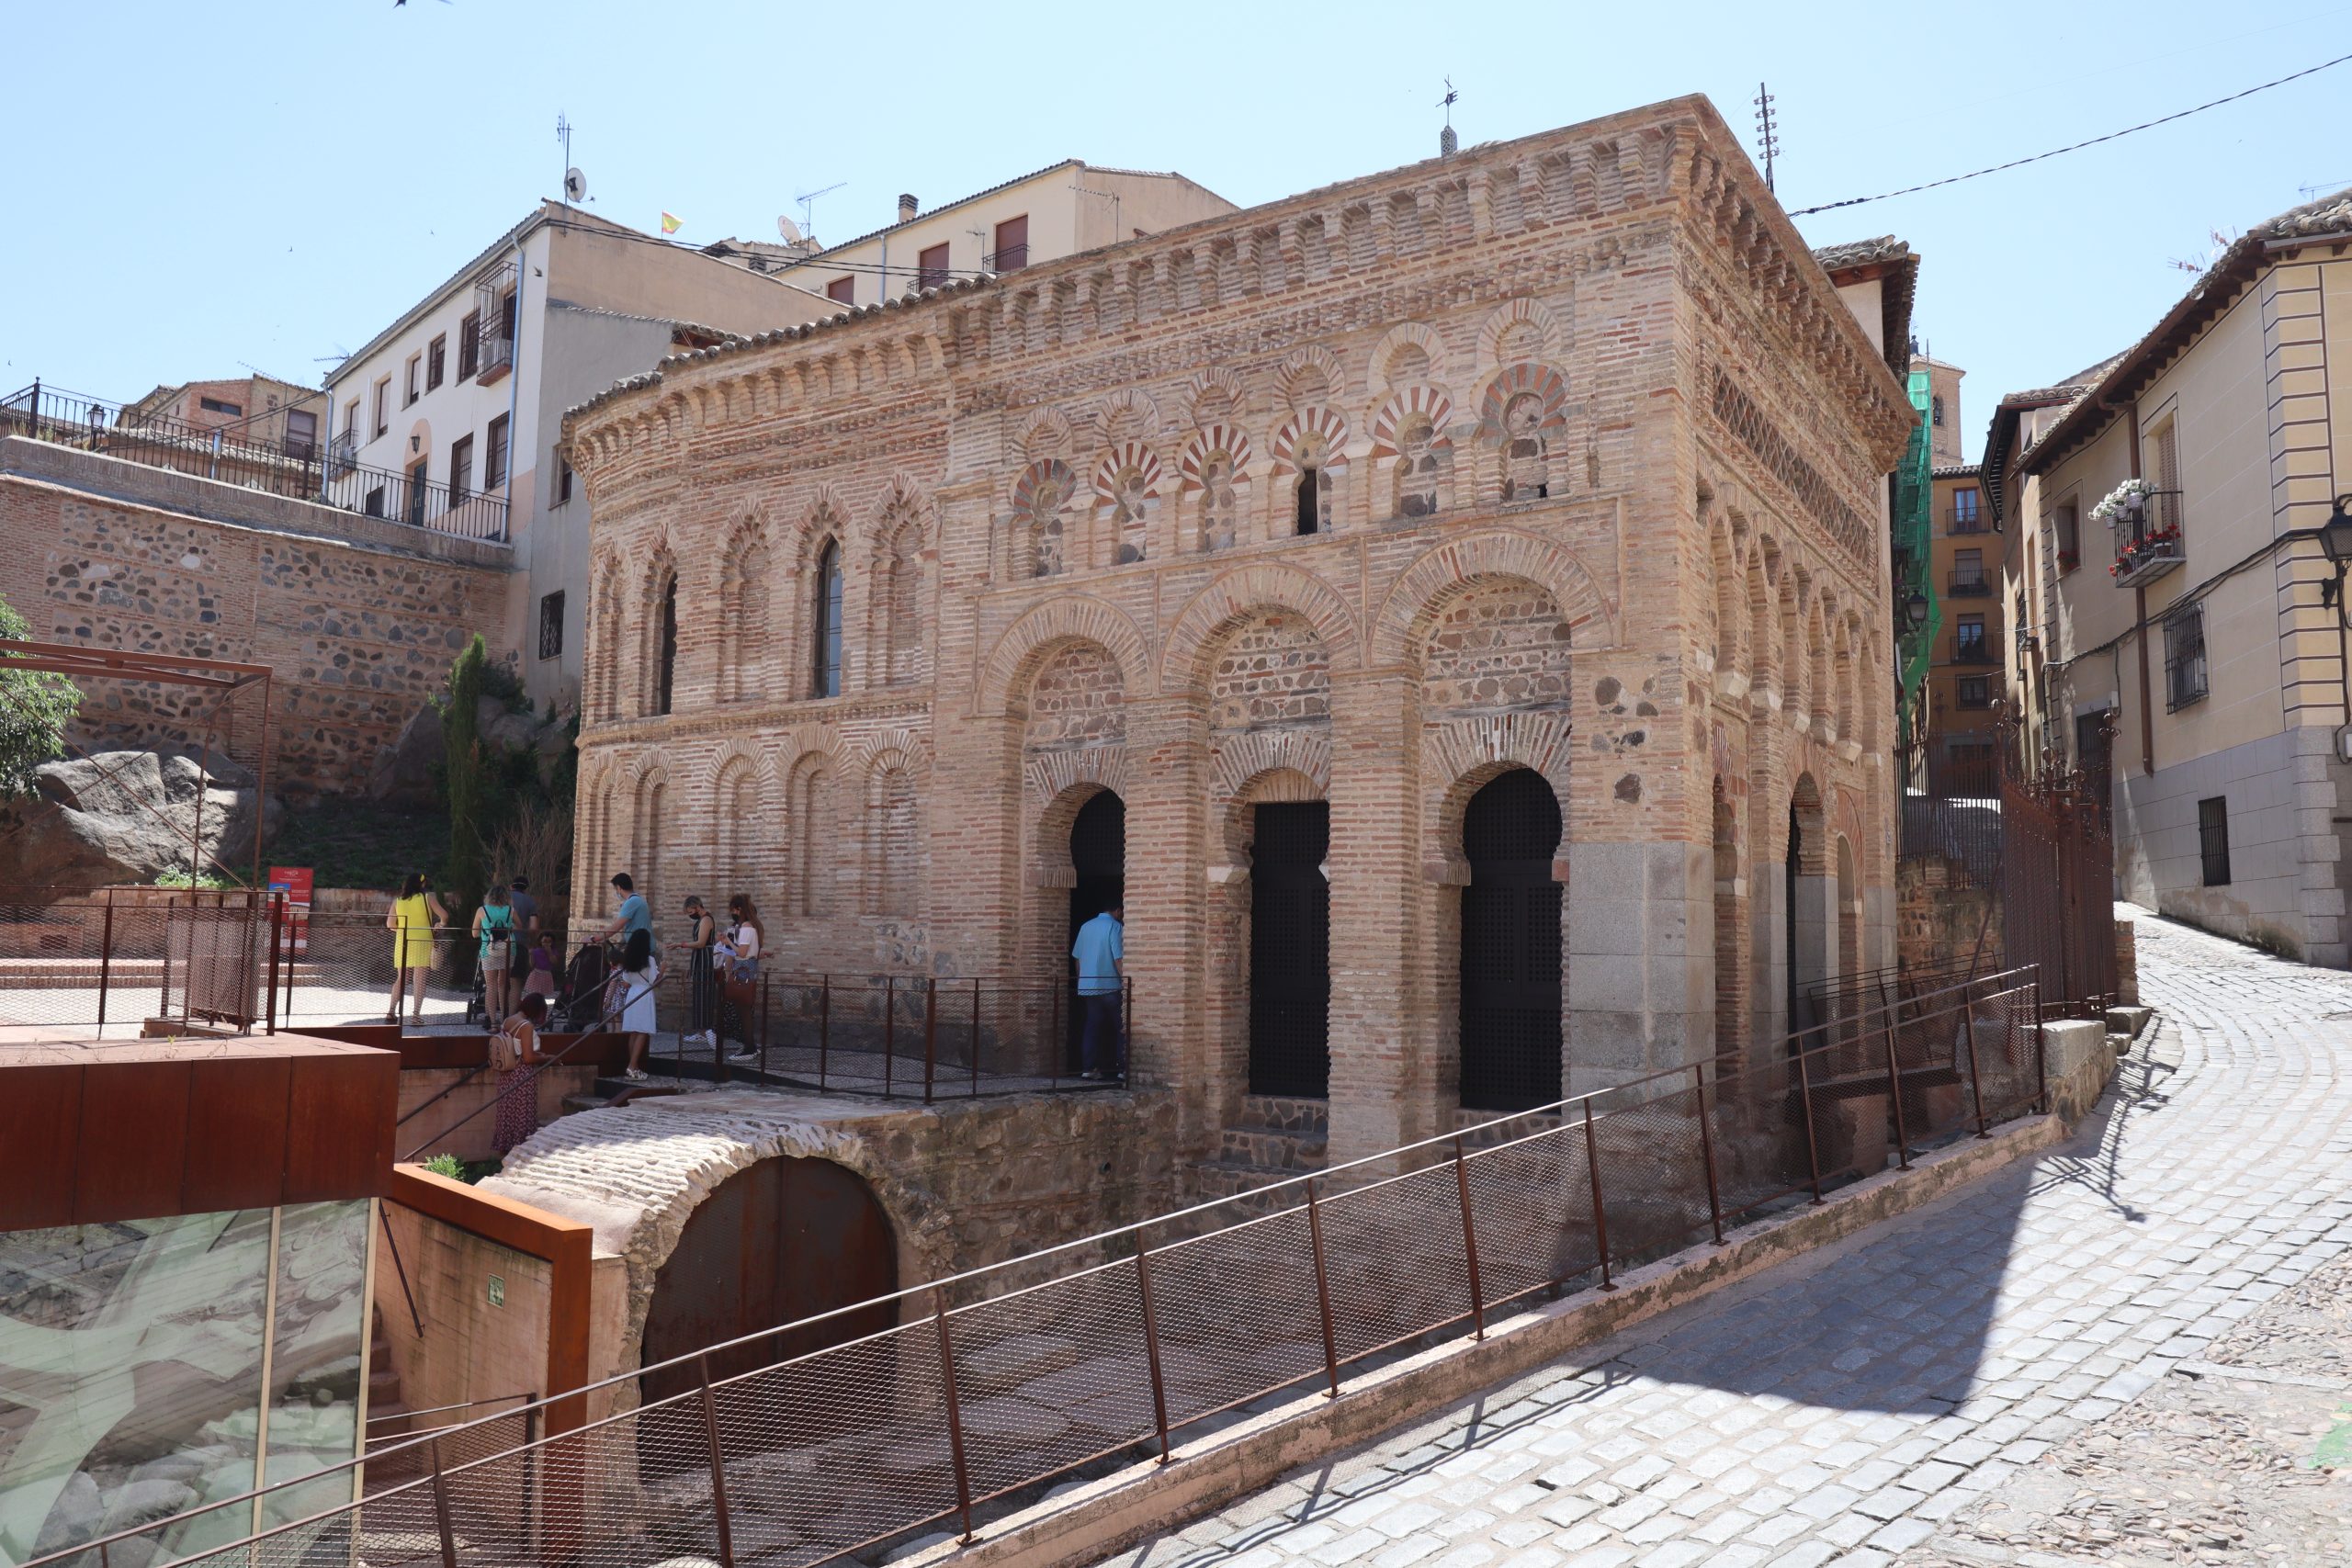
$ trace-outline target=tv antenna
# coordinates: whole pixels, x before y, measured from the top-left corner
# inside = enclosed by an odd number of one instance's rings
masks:
[[[562,150],[564,171],[562,183],[563,201],[566,207],[583,200],[586,195],[586,183],[582,175],[571,163],[571,148],[572,129],[560,110],[556,122],[556,138]]]
[[[794,199],[803,209],[803,216],[800,227],[804,234],[813,235],[813,204],[816,199],[844,187],[848,182],[842,181],[820,189],[799,194]]]
[[[1776,97],[1768,91],[1764,83],[1759,82],[1758,92],[1755,99],[1758,130],[1758,143],[1768,191],[1775,190],[1775,164],[1779,143],[1777,119],[1773,107]]]
[[[2316,184],[2302,185],[2298,187],[2299,194],[2307,199],[2324,193],[2328,193],[2343,188],[2348,184],[2352,184],[2352,180],[2336,179]]]
[[[1449,75],[1443,78],[1445,92],[1437,106],[1446,112],[1441,134],[1441,155],[1451,156],[1458,148],[1458,138],[1451,123],[1451,107],[1459,100],[1460,94],[1453,86]]]

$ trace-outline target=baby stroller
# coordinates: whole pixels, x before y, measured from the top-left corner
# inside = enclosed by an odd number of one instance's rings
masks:
[[[555,1028],[561,1032],[582,1032],[594,1030],[602,1020],[605,986],[610,971],[610,956],[604,943],[590,943],[576,953],[560,983],[553,1011]]]

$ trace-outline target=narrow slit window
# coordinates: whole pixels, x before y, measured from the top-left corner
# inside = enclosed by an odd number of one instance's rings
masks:
[[[672,713],[678,637],[677,608],[677,582],[673,576],[664,586],[661,610],[660,644],[656,674],[655,712],[659,716]]]
[[[819,698],[837,697],[841,693],[842,580],[838,543],[829,540],[820,554],[816,577],[812,646],[813,666],[812,695]]]
[[[1303,470],[1295,492],[1295,534],[1302,536],[1314,535],[1319,531],[1319,471],[1312,467]]]

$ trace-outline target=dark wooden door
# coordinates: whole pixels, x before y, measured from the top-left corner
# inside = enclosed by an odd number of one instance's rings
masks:
[[[888,1217],[864,1180],[841,1165],[817,1158],[771,1158],[744,1169],[722,1183],[690,1216],[677,1246],[658,1275],[645,1325],[642,1364],[648,1367],[755,1332],[888,1294],[898,1288],[895,1237]],[[897,1323],[896,1303],[888,1303],[787,1335],[771,1336],[707,1357],[711,1378],[720,1379],[889,1328]],[[695,1388],[699,1377],[692,1365],[647,1372],[641,1382],[647,1404]]]
[[[1523,769],[1502,774],[1476,794],[1465,811],[1463,845],[1472,875],[1462,900],[1460,981],[1461,1102],[1466,1109],[1512,1111],[1550,1103],[1562,1096],[1561,886],[1552,874],[1564,821],[1554,791],[1541,774]]]
[[[1250,1089],[1255,1094],[1313,1098],[1329,1096],[1329,886],[1322,870],[1329,841],[1329,807],[1325,802],[1265,804],[1256,807],[1251,882]]]
[[[1083,1010],[1075,1004],[1076,963],[1069,954],[1080,928],[1098,914],[1124,901],[1125,807],[1121,797],[1106,790],[1091,797],[1081,807],[1072,827],[1069,848],[1076,880],[1069,893],[1068,931],[1063,949],[1068,979],[1063,1006],[1065,1017],[1065,1071],[1073,1074],[1082,1071]]]

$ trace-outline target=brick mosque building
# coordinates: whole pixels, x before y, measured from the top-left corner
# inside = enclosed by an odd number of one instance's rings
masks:
[[[1902,386],[1704,98],[1690,97],[1440,158],[1017,272],[965,282],[675,359],[571,412],[568,440],[595,503],[575,908],[603,908],[608,873],[631,868],[666,920],[684,892],[760,900],[775,972],[1060,979],[1074,921],[1124,890],[1137,1084],[1175,1091],[1195,1148],[1266,1111],[1251,1095],[1326,1100],[1333,1160],[1449,1129],[1458,1111],[1521,1107],[1713,1055],[1728,1066],[1785,1029],[1793,991],[1894,958],[1885,482],[1915,420]]]

